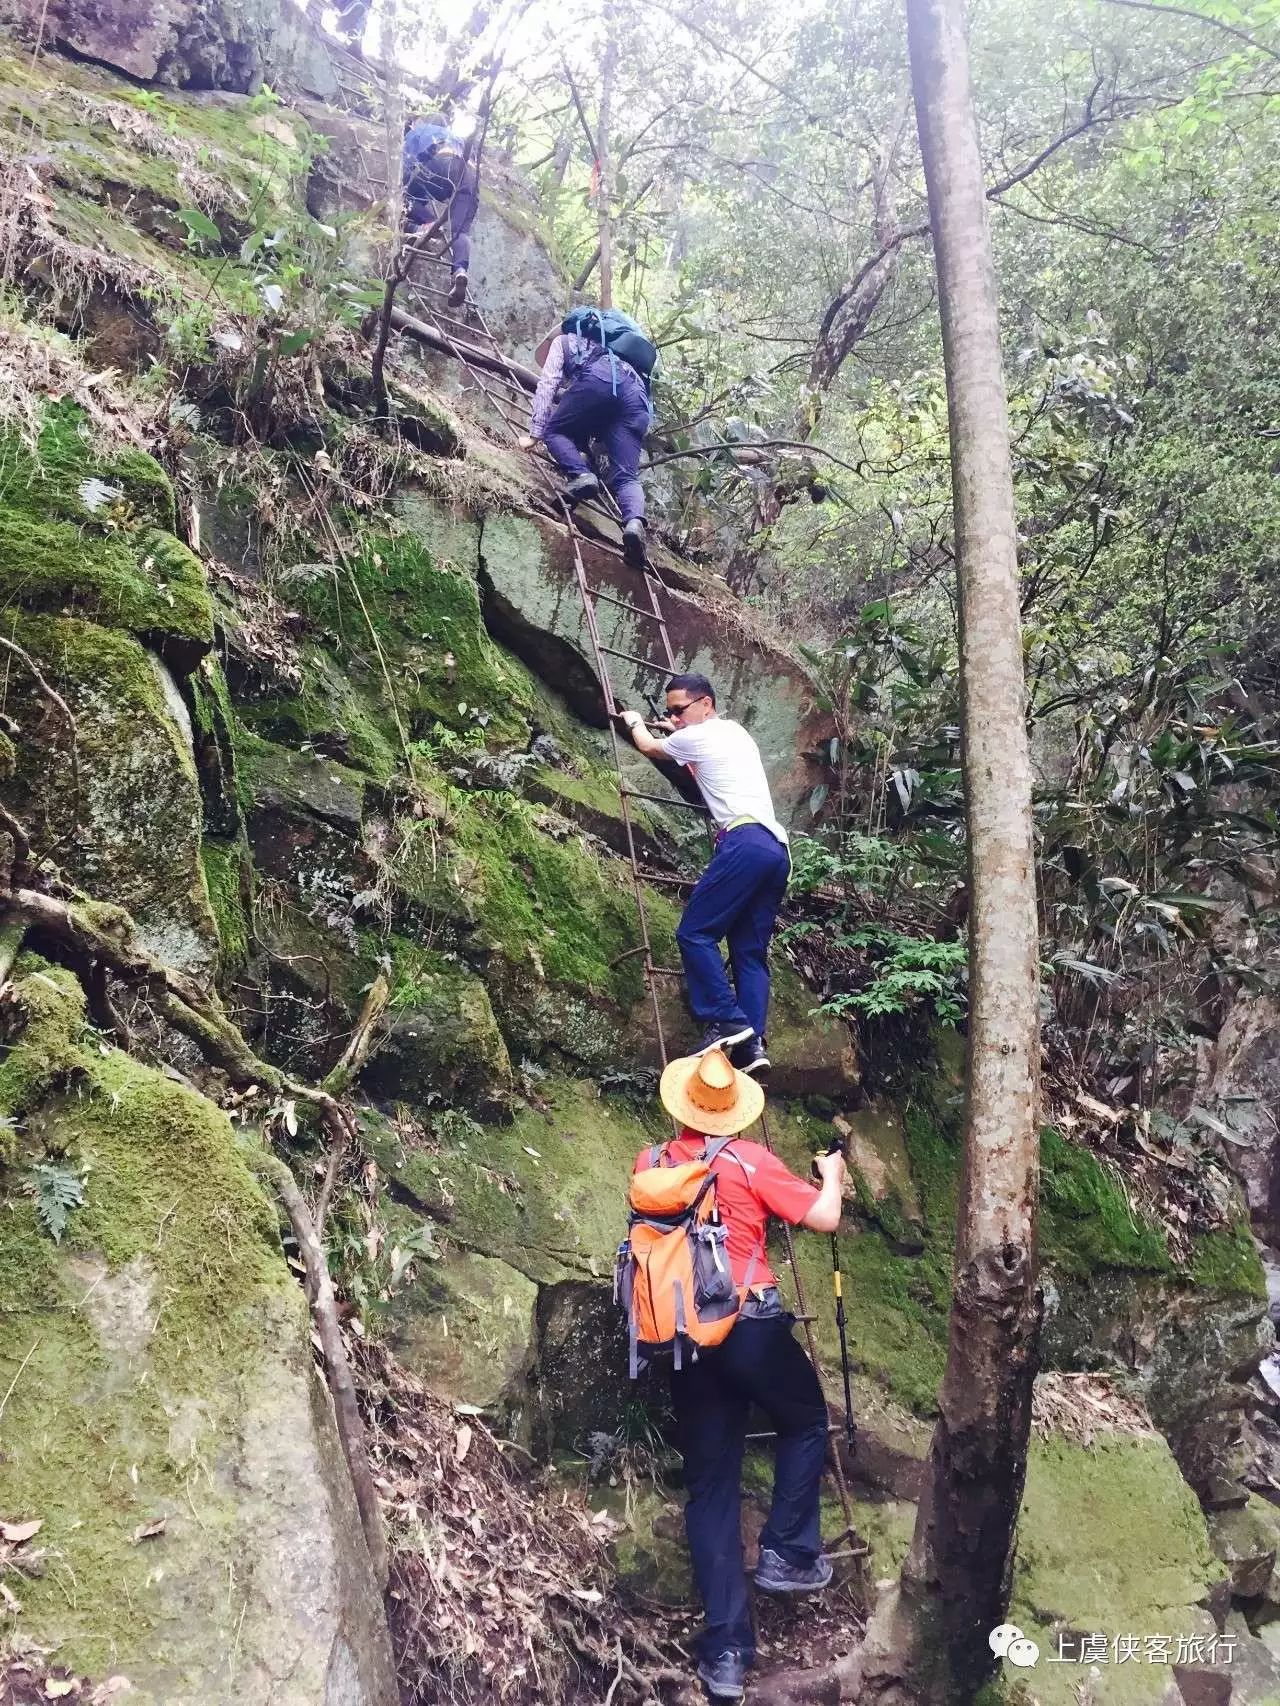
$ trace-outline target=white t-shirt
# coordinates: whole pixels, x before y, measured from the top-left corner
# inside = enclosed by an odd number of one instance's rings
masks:
[[[697,725],[679,729],[659,742],[664,755],[685,765],[693,775],[717,828],[722,830],[737,819],[750,818],[769,830],[785,847],[789,837],[775,816],[769,786],[756,741],[741,724],[731,719],[715,716]]]

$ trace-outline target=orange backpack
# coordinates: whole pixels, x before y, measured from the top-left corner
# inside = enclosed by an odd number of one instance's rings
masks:
[[[629,1319],[630,1375],[634,1379],[651,1358],[670,1353],[678,1370],[687,1349],[696,1361],[699,1349],[719,1345],[732,1329],[751,1280],[740,1288],[734,1285],[727,1247],[727,1232],[716,1207],[714,1162],[733,1139],[708,1139],[700,1156],[687,1163],[666,1165],[666,1144],[649,1150],[649,1166],[633,1173],[630,1184],[628,1237],[618,1248],[613,1295]]]

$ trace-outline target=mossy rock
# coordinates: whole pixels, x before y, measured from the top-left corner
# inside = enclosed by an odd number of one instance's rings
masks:
[[[212,973],[218,954],[217,935],[201,861],[201,802],[185,705],[163,663],[130,636],[75,617],[10,616],[6,625],[9,635],[29,652],[66,701],[75,720],[74,759],[66,722],[19,669],[11,676],[7,708],[23,728],[16,774],[5,786],[6,800],[28,827],[36,850],[56,849],[56,861],[94,898],[124,906],[137,921],[143,945],[163,962],[200,974]]]
[[[501,742],[526,741],[530,728],[524,712],[529,698],[524,671],[507,661],[485,632],[474,574],[451,558],[433,552],[422,540],[407,535],[370,537],[356,557],[340,565],[303,565],[281,576],[289,595],[321,628],[334,658],[363,660],[372,689],[387,713],[395,706],[407,742],[428,739],[439,726]]]
[[[1208,1528],[1213,1551],[1226,1567],[1231,1579],[1233,1596],[1245,1599],[1260,1599],[1270,1589],[1280,1546],[1280,1510],[1256,1494],[1250,1494],[1244,1507],[1213,1511],[1208,1514]]]
[[[669,1135],[670,1125],[655,1104],[634,1104],[627,1098],[601,1096],[593,1085],[566,1079],[550,1079],[538,1085],[539,1106],[522,1108],[508,1126],[448,1121],[448,1140],[435,1150],[407,1150],[390,1133],[374,1128],[364,1140],[400,1198],[435,1220],[448,1243],[507,1262],[539,1285],[578,1278],[609,1286],[615,1249],[625,1225],[625,1185],[640,1149]]]
[[[6,605],[26,610],[78,614],[132,634],[159,650],[179,674],[188,674],[213,642],[212,608],[203,568],[191,552],[172,535],[175,496],[160,466],[142,452],[99,452],[80,409],[61,403],[48,407],[34,450],[12,429],[0,434],[0,592]]]
[[[479,1406],[505,1421],[512,1408],[518,1409],[524,1396],[522,1377],[532,1352],[537,1286],[508,1262],[456,1249],[437,1262],[418,1262],[415,1282],[394,1300],[388,1334],[396,1355],[437,1393],[453,1401]]]
[[[1171,1656],[1179,1637],[1210,1636],[1216,1629],[1208,1607],[1226,1573],[1211,1551],[1204,1516],[1162,1439],[1102,1433],[1089,1448],[1057,1437],[1032,1440],[1019,1529],[1010,1617],[1040,1648],[1040,1660],[1029,1681],[1041,1706],[1077,1706],[1079,1685],[1091,1674],[1089,1665],[1048,1662],[1062,1636],[1066,1654],[1078,1654],[1081,1635],[1136,1636],[1171,1636]],[[1169,1663],[1136,1662],[1099,1664],[1088,1683],[1098,1706],[1153,1706],[1163,1700],[1172,1673]],[[1029,1678],[1005,1662],[1005,1676],[1010,1685]]]
[[[484,1118],[497,1119],[509,1114],[515,1089],[511,1064],[485,985],[470,972],[454,968],[421,972],[395,990],[387,1031],[361,1074],[361,1085],[376,1099],[399,1099],[425,1106],[440,1100],[471,1109]]]
[[[22,1580],[20,1635],[58,1651],[60,1662],[92,1675],[127,1674],[143,1706],[217,1698],[246,1705],[265,1696],[289,1706],[319,1699],[343,1675],[350,1700],[383,1706],[395,1697],[384,1621],[330,1415],[313,1377],[306,1306],[281,1257],[275,1214],[252,1176],[225,1114],[196,1093],[85,1035],[83,1000],[71,975],[25,956],[16,967],[16,992],[26,1028],[9,1040],[4,1076],[27,1087],[19,1155],[0,1174],[0,1378],[7,1393],[0,1507],[7,1517],[39,1519],[42,1568]],[[24,1185],[27,1167],[40,1160],[83,1175],[84,1199],[59,1246],[43,1231]],[[257,1580],[288,1584],[288,1592],[256,1593]]]

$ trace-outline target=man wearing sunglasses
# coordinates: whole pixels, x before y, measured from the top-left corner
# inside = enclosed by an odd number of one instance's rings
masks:
[[[775,816],[770,790],[756,742],[742,725],[718,714],[714,687],[702,674],[678,674],[666,683],[666,718],[657,726],[673,731],[655,739],[640,713],[629,710],[618,713],[636,747],[646,758],[674,760],[690,769],[717,829],[713,857],[689,897],[677,934],[691,1009],[705,1030],[698,1054],[717,1047],[726,1049],[738,1069],[759,1076],[768,1070],[765,1029],[769,993],[768,946],[790,872],[787,834]],[[734,985],[725,974],[720,941],[727,941]]]

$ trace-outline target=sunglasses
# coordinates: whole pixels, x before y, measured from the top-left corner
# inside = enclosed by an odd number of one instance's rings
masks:
[[[696,698],[678,706],[667,705],[667,714],[674,720],[680,720],[700,700]]]

